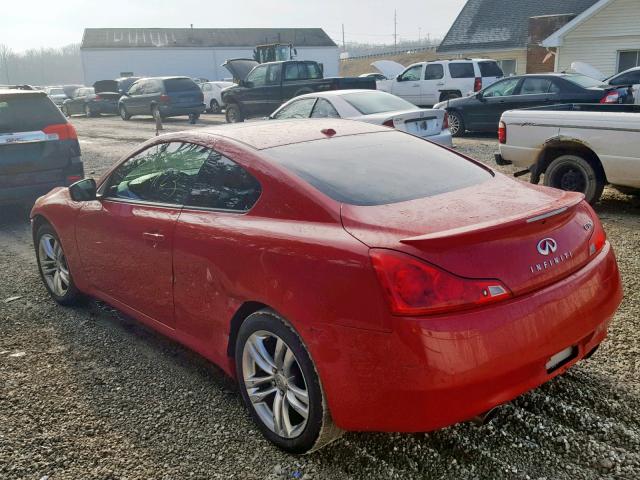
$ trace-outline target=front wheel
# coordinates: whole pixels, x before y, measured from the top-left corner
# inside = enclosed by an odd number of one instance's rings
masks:
[[[295,331],[280,317],[270,310],[262,310],[247,317],[240,328],[236,344],[235,354],[236,370],[242,398],[252,417],[265,437],[280,448],[289,452],[300,454],[319,449],[339,437],[342,432],[332,421],[316,369],[304,345]]]
[[[568,191],[580,192],[584,194],[587,201],[591,204],[595,204],[599,199],[603,191],[605,182],[601,173],[597,171],[585,158],[574,154],[562,155],[553,160],[546,170],[544,178],[544,185]]]
[[[449,111],[448,113],[449,129],[453,137],[462,137],[465,132],[465,128],[464,121],[461,114],[456,111]]]
[[[36,236],[36,256],[40,274],[44,284],[53,299],[58,303],[64,305],[69,305],[77,303],[81,295],[75,286],[59,237],[53,228],[48,224],[44,224],[37,229]]]
[[[131,116],[124,105],[120,105],[119,110],[120,115],[122,119],[126,121],[130,120]]]
[[[214,98],[210,103],[210,112],[216,114],[220,113],[221,109],[219,104]]]
[[[238,105],[232,103],[227,105],[225,115],[227,123],[239,123],[244,121],[244,117]]]

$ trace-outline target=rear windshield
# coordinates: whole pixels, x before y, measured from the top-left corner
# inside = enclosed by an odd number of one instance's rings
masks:
[[[457,62],[455,63],[450,63],[449,66],[450,73],[452,78],[474,78],[475,74],[473,64],[470,62]]]
[[[58,108],[45,96],[25,96],[17,95],[13,98],[0,95],[0,133],[9,133],[39,131],[52,124],[57,124],[66,123],[66,120]]]
[[[565,75],[563,78],[575,84],[584,88],[588,88],[595,87],[606,88],[610,86],[599,80],[580,74],[571,74],[569,75]]]
[[[175,79],[168,79],[164,81],[166,92],[173,92],[193,90],[199,91],[199,87],[193,80],[186,78],[179,78]]]
[[[482,77],[503,77],[503,72],[496,62],[488,61],[483,61],[478,63]]]
[[[371,91],[367,92],[351,93],[342,95],[343,99],[357,110],[364,115],[403,110],[415,110],[416,106],[398,97],[382,92]]]
[[[352,205],[365,206],[388,204],[432,196],[479,184],[491,178],[492,174],[483,168],[449,151],[414,136],[394,131],[364,134],[281,146],[266,150],[274,160],[335,201]]]

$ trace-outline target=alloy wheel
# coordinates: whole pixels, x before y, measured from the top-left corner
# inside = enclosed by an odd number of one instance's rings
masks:
[[[460,121],[457,115],[451,114],[449,114],[448,120],[449,124],[449,128],[452,135],[456,135],[460,129]]]
[[[49,234],[43,234],[40,238],[38,247],[39,251],[40,267],[44,278],[51,291],[56,295],[60,297],[65,296],[69,289],[70,283],[70,276],[68,267],[65,256],[59,241],[53,236]]]
[[[244,344],[242,359],[242,373],[246,390],[252,406],[264,425],[279,436],[289,439],[299,436],[305,429],[309,415],[309,394],[306,381],[299,363],[292,349],[277,334],[261,330],[252,334]]]

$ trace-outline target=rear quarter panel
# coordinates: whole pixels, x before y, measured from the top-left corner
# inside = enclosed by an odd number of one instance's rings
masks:
[[[551,138],[557,137],[559,128],[553,120],[541,118],[536,118],[537,112],[529,112],[521,110],[506,111],[502,116],[501,120],[506,123],[507,131],[507,140],[506,144],[500,144],[500,152],[503,158],[512,162],[517,167],[525,169],[536,163],[538,158],[544,147],[546,141]]]

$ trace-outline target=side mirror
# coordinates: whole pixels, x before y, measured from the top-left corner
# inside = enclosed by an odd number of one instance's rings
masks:
[[[243,80],[241,85],[247,88],[252,88],[253,86],[253,82],[247,80]]]
[[[479,101],[484,101],[484,95],[482,91],[478,91],[480,92],[477,92],[476,96]]]
[[[96,181],[92,178],[87,178],[76,182],[69,186],[69,190],[71,199],[77,202],[90,201],[97,199],[96,187]]]
[[[400,75],[397,75],[396,80],[399,82],[403,81],[402,78],[402,74],[398,74]]]

